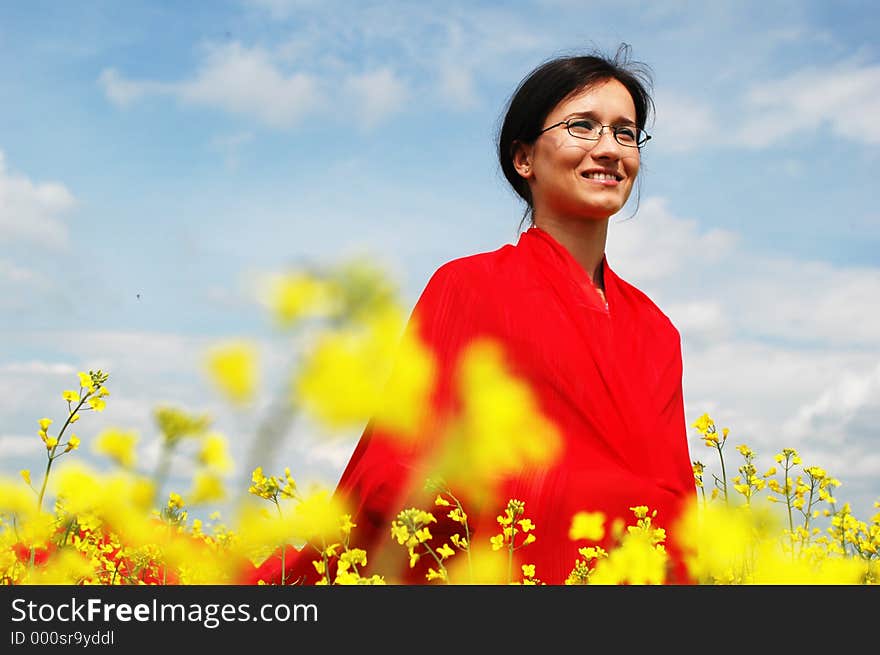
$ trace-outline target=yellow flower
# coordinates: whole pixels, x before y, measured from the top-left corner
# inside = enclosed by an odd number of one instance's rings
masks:
[[[47,449],[51,450],[53,448],[58,444],[58,439],[54,437],[48,437],[45,442]]]
[[[463,525],[467,522],[467,516],[458,506],[456,508],[450,511],[447,516],[452,520],[459,523]]]
[[[65,390],[62,394],[62,398],[68,402],[75,403],[80,401],[80,397],[78,393],[74,391],[70,390]]]
[[[31,481],[30,470],[26,469],[22,469],[20,472],[21,477],[25,481],[27,485],[31,486]]]
[[[356,525],[351,520],[351,514],[344,514],[340,520],[340,529],[343,534],[349,535],[351,531]],[[366,564],[365,560],[363,563]]]
[[[66,452],[77,449],[80,444],[80,439],[74,434],[70,437],[66,447]]]
[[[536,527],[535,526],[530,519],[523,519],[518,522],[523,532],[528,532]]]
[[[80,415],[78,413],[74,413],[72,414],[71,414],[69,419],[69,423],[72,424],[76,422],[80,419]]]
[[[648,507],[643,505],[641,506],[631,507],[629,508],[634,514],[636,518],[641,519],[647,517]]]
[[[314,487],[295,504],[287,529],[291,538],[310,540],[317,543],[322,541],[327,542],[338,539],[340,517],[351,511],[336,497],[326,489],[318,487]]]
[[[501,344],[487,339],[476,339],[467,346],[458,363],[456,380],[461,401],[461,411],[449,422],[442,449],[434,463],[438,474],[448,481],[451,488],[461,489],[476,497],[482,496],[494,481],[529,466],[548,466],[561,452],[561,439],[556,425],[543,415],[537,397],[529,384],[516,375]]]
[[[101,398],[92,396],[88,398],[88,403],[93,410],[100,412],[104,410],[106,406],[106,402]]]
[[[492,550],[499,550],[504,547],[505,540],[503,535],[499,534],[492,537],[490,539]]]
[[[714,422],[707,413],[704,413],[691,425],[704,434],[710,427],[714,426]]]
[[[574,540],[585,539],[591,541],[599,541],[604,538],[605,532],[604,524],[605,520],[605,515],[601,512],[590,513],[585,511],[577,512],[573,517],[569,532],[569,539]]]
[[[211,419],[207,416],[193,416],[178,408],[166,406],[159,406],[154,411],[154,416],[165,442],[169,444],[175,444],[183,438],[202,435],[210,425]]]
[[[292,401],[301,405],[331,431],[362,425],[369,420],[401,439],[411,439],[417,432],[429,408],[429,395],[434,381],[435,365],[433,356],[417,337],[417,330],[412,329],[403,334],[404,316],[400,309],[390,307],[359,324],[322,334],[301,368],[292,386]]]
[[[41,429],[41,431],[46,432],[53,421],[52,420],[52,419],[47,418],[43,418],[39,420],[39,424]]]
[[[468,544],[467,540],[463,538],[458,534],[454,534],[449,538],[455,546],[463,550],[468,548]]]
[[[135,460],[135,450],[137,442],[139,438],[137,434],[133,432],[128,432],[115,428],[108,428],[98,435],[93,446],[94,451],[108,456],[121,466],[128,468],[134,464]]]
[[[225,500],[226,494],[222,480],[217,476],[211,473],[201,471],[194,474],[193,487],[188,495],[189,504],[202,504],[211,502]]]
[[[243,341],[224,344],[216,347],[209,352],[207,359],[207,369],[211,380],[218,389],[233,403],[242,405],[251,401],[254,397],[258,375],[257,368],[257,353],[253,345]]]
[[[435,499],[434,504],[438,506],[450,506],[451,504],[449,501],[442,497],[442,495],[438,495]]]
[[[338,304],[334,286],[314,275],[302,272],[293,272],[270,277],[265,281],[264,300],[279,327],[289,328],[305,318],[328,316],[335,312]]]
[[[535,565],[522,565],[521,567],[523,574],[524,578],[534,578],[535,574]]]
[[[629,532],[623,538],[621,544],[611,551],[606,558],[598,559],[590,578],[590,584],[664,584],[668,557],[665,550],[652,544],[649,536],[641,532]]]
[[[227,441],[222,435],[214,433],[204,436],[198,456],[200,463],[204,465],[215,469],[221,472],[228,472],[232,466],[232,460],[227,451]]]
[[[456,553],[448,544],[444,544],[444,545],[437,549],[437,553],[441,556],[442,560],[452,556]]]
[[[537,537],[533,534],[535,533],[531,533],[529,534],[528,534],[524,541],[522,545],[528,545],[535,542]]]
[[[169,499],[167,505],[169,509],[174,510],[182,509],[184,506],[184,502],[182,496],[172,491],[169,495]]]

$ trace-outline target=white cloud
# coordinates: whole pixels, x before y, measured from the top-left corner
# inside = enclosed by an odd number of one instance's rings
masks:
[[[873,368],[866,371],[844,371],[835,379],[830,379],[825,387],[816,398],[804,404],[787,420],[782,429],[783,434],[792,435],[808,433],[820,433],[829,442],[839,444],[845,441],[853,426],[866,416],[872,417],[871,426],[872,431],[880,414],[880,361]],[[867,426],[869,421],[862,421]]]
[[[642,201],[638,214],[633,219],[610,223],[606,250],[611,267],[626,280],[634,283],[651,296],[663,294],[665,307],[681,321],[685,329],[711,334],[738,334],[750,339],[772,339],[802,347],[880,348],[880,307],[873,299],[880,296],[880,267],[839,268],[827,262],[760,255],[741,247],[738,234],[718,229],[701,231],[698,220],[675,217],[664,198],[652,197]],[[713,294],[725,299],[723,308]]]
[[[705,148],[707,143],[714,144],[721,133],[715,113],[709,105],[679,92],[670,90],[657,92],[654,99],[656,114],[656,123],[649,131],[657,138],[649,145],[675,152],[684,152]]]
[[[402,81],[398,79],[390,69],[384,68],[378,70],[348,77],[345,82],[345,92],[351,99],[351,103],[345,103],[345,107],[356,107],[358,120],[363,122],[366,127],[373,127],[386,117],[398,111],[401,107],[407,95],[406,87]]]
[[[39,276],[32,270],[18,266],[8,261],[0,260],[0,283],[5,282],[9,282],[18,285],[31,283],[39,279]]]
[[[187,102],[250,117],[273,128],[288,128],[331,108],[358,106],[373,126],[400,109],[404,101],[420,102],[433,109],[438,103],[467,110],[479,105],[476,74],[509,78],[512,57],[528,52],[544,52],[559,45],[549,37],[536,32],[526,18],[506,9],[451,7],[445,12],[426,12],[418,6],[352,5],[341,11],[330,4],[295,0],[256,0],[247,3],[260,13],[282,22],[296,17],[296,27],[272,46],[246,45],[237,42],[207,45],[202,66],[191,81],[169,82],[129,79],[112,68],[103,72],[98,80],[110,100],[121,107],[150,95],[167,94]],[[382,56],[365,58],[381,42]]]
[[[12,458],[30,456],[39,456],[45,452],[45,446],[43,446],[35,430],[33,436],[4,435],[0,435],[0,451],[7,457]],[[37,463],[42,463],[38,459]]]
[[[863,65],[844,63],[823,68],[813,67],[799,71],[780,79],[765,81],[754,85],[748,92],[746,100],[748,112],[741,130],[736,134],[735,143],[755,147],[765,147],[785,138],[794,137],[803,132],[829,129],[836,135],[863,144],[880,144],[880,126],[874,118],[880,114],[880,65]]]
[[[35,183],[26,177],[9,173],[6,167],[4,153],[0,150],[0,243],[7,242],[28,241],[54,248],[61,248],[67,245],[68,237],[68,227],[60,218],[75,206],[75,199],[71,192],[62,184],[51,182]]]
[[[733,232],[717,229],[701,232],[696,219],[684,219],[674,216],[667,207],[667,200],[658,196],[642,200],[636,217],[628,220],[612,219],[609,229],[607,249],[609,265],[617,272],[616,265],[620,261],[627,276],[645,285],[677,275],[683,270],[687,270],[696,263],[706,261],[707,257],[716,261],[728,257],[739,238]]]
[[[127,80],[116,70],[111,67],[102,71],[98,79],[98,84],[104,91],[109,100],[114,104],[121,107],[126,107],[149,95],[173,93],[173,85],[152,81],[139,81]]]
[[[273,61],[269,53],[259,47],[247,48],[238,43],[209,47],[206,61],[195,80],[177,85],[177,95],[187,103],[219,107],[232,113],[254,116],[269,126],[283,128],[293,125],[321,104],[317,79],[310,74],[299,72],[285,74]]]
[[[442,96],[454,107],[462,109],[469,109],[475,107],[479,104],[479,97],[477,92],[473,71],[456,64],[449,64],[441,67],[439,71],[439,90]]]
[[[76,368],[70,364],[57,362],[47,362],[36,360],[22,362],[13,362],[0,365],[0,374],[17,375],[23,374],[28,375],[58,375],[71,376],[77,372]]]
[[[208,47],[205,62],[193,80],[170,84],[126,80],[113,70],[103,71],[99,81],[111,101],[123,106],[149,94],[168,93],[188,104],[216,107],[228,112],[252,117],[273,128],[289,128],[325,106],[357,107],[364,125],[373,126],[400,109],[408,94],[405,84],[388,67],[365,72],[346,74],[339,88],[313,74],[302,72],[284,73],[271,53],[259,47],[247,48],[238,43]]]
[[[877,490],[875,480],[880,479],[880,458],[873,456],[880,404],[880,308],[873,299],[880,296],[880,268],[840,268],[826,262],[761,256],[743,247],[734,233],[703,230],[697,220],[677,217],[663,198],[648,198],[634,219],[610,225],[607,249],[610,264],[618,274],[648,293],[679,329],[683,339],[685,403],[689,423],[706,411],[721,425],[729,427],[734,444],[746,443],[757,451],[762,465],[772,465],[772,456],[786,446],[798,449],[806,463],[823,466],[854,489]],[[692,439],[692,456],[708,461],[700,440]],[[872,499],[858,498],[863,512]]]

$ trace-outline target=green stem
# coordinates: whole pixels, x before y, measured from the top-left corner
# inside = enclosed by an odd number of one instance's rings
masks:
[[[283,542],[281,545],[281,586],[284,586],[286,583],[286,546]],[[274,503],[278,512],[279,518],[280,519],[284,518],[279,504],[276,496],[272,500]]]
[[[515,537],[516,531],[511,523],[511,538],[508,549],[508,584],[512,583],[512,575],[514,544]]]
[[[449,584],[448,573],[445,567],[442,562],[442,560],[428,544],[424,542],[424,545],[429,554],[433,557],[437,564],[445,579],[447,584]]]
[[[40,492],[38,498],[38,513],[41,509],[42,503],[47,485],[49,475],[56,450],[66,429],[70,424],[71,419],[81,408],[91,394],[91,392],[81,398],[76,408],[70,412],[64,424],[59,432],[56,445],[52,447],[51,451],[49,452],[47,466],[42,483]]]
[[[465,541],[467,545],[467,553],[468,571],[471,584],[474,580],[470,544],[470,538],[468,522],[466,518],[463,525],[465,532]],[[462,505],[458,498],[447,489],[444,491],[452,498],[462,515],[466,516]]]
[[[728,489],[726,471],[723,455],[722,449],[720,445],[717,445],[716,447],[718,451],[720,460],[722,473],[723,483],[723,489],[725,504],[729,506],[728,495]]]

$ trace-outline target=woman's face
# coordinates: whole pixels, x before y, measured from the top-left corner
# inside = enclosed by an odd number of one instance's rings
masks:
[[[574,218],[605,219],[619,211],[627,201],[639,169],[640,153],[638,148],[621,145],[615,139],[611,129],[606,128],[597,142],[571,136],[563,124],[542,134],[531,144],[521,144],[514,156],[514,165],[530,186],[536,223],[548,220],[555,221]],[[597,121],[602,125],[636,125],[635,105],[629,92],[616,78],[592,86],[560,102],[548,115],[543,124],[544,128],[568,119],[583,116]]]

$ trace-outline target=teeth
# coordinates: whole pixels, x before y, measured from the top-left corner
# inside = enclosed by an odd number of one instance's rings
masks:
[[[594,172],[586,175],[587,179],[610,180],[615,180],[617,179],[615,175],[601,172]]]

